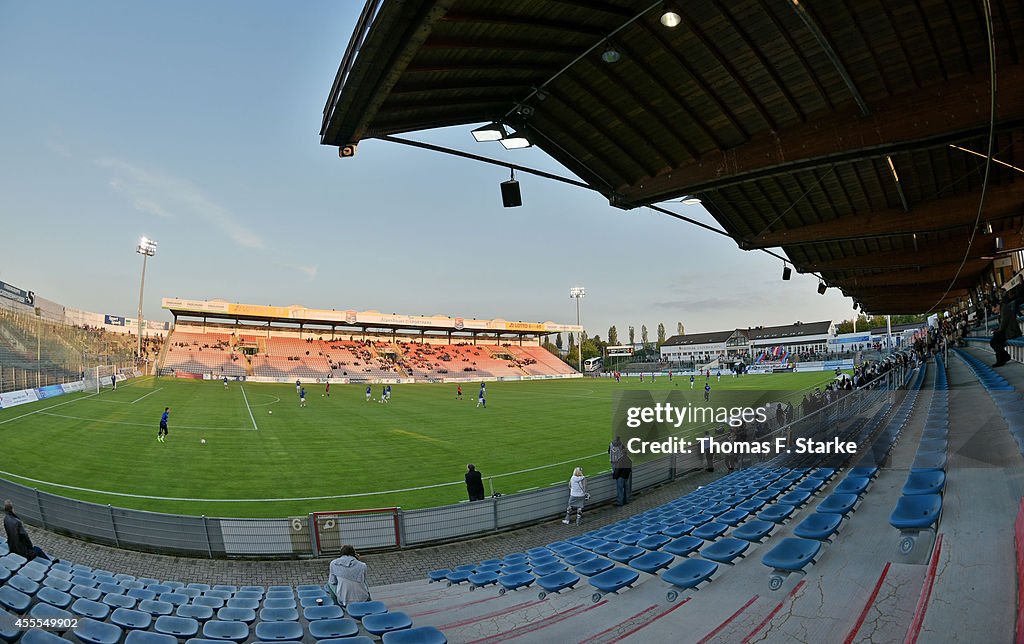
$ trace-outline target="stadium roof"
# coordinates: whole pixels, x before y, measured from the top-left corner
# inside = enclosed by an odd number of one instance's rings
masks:
[[[703,344],[724,343],[737,331],[733,329],[731,330],[702,333],[683,335],[676,335],[668,338],[661,346],[681,346],[697,344]]]
[[[433,316],[386,314],[373,310],[366,311],[344,310],[317,310],[298,305],[281,306],[242,304],[229,302],[225,300],[188,300],[176,298],[163,298],[162,307],[172,312],[175,316],[208,318],[241,321],[276,322],[285,324],[376,329],[427,331],[468,334],[527,335],[542,335],[561,332],[579,333],[583,330],[581,326],[544,322],[509,321],[504,319],[479,319],[437,315]]]
[[[819,321],[821,322],[803,323],[799,322],[789,325],[750,328],[746,330],[741,330],[750,340],[754,340],[797,337],[826,334],[831,330],[832,321]]]
[[[1024,155],[1024,10],[1018,1],[992,1],[992,69],[984,3],[899,0],[868,5],[845,0],[672,3],[682,20],[673,30],[659,23],[663,3],[649,0],[368,0],[331,89],[321,126],[322,143],[342,147],[368,138],[461,124],[497,122],[526,133],[532,142],[617,206],[629,208],[695,195],[742,249],[781,247],[800,272],[816,272],[874,313],[915,313],[951,303],[977,285],[997,254],[1024,247],[1024,180],[1019,169]],[[993,158],[1011,166],[993,163],[985,183],[990,126]]]

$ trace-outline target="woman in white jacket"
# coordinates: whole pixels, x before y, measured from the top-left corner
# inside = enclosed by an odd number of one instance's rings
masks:
[[[351,545],[343,545],[340,552],[340,556],[331,562],[329,568],[330,574],[328,583],[335,591],[339,604],[346,606],[352,602],[368,601],[370,596],[366,579],[367,566],[364,562],[360,561],[356,552]]]
[[[577,526],[580,524],[584,505],[589,496],[587,489],[586,480],[581,467],[576,467],[569,482],[570,492],[570,496],[565,518],[561,523],[569,525],[574,508],[576,513],[576,517],[575,522]]]

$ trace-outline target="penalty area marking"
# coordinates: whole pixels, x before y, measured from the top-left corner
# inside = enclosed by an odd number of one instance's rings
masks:
[[[164,387],[160,387],[128,403],[133,405],[151,395],[161,391]]]
[[[248,413],[252,422],[254,432],[259,430],[255,420],[245,392],[244,387],[240,386],[240,389],[244,399]]]
[[[273,398],[273,400],[269,402],[261,402],[258,404],[252,404],[248,406],[267,406],[281,402],[281,398],[277,396],[272,396],[267,393],[254,393],[253,396],[266,396],[269,398]]]
[[[97,395],[95,392],[78,398],[30,412],[6,420],[0,421],[0,425],[27,417],[39,413],[43,413],[50,409],[56,408],[65,405],[91,398]]]
[[[453,486],[465,485],[464,481],[458,481],[406,488],[371,492],[302,497],[230,499],[218,499],[183,497],[168,497],[117,492],[87,488],[56,483],[24,476],[10,472],[0,470],[0,475],[51,487],[110,496],[162,501],[217,503],[288,502],[330,500],[349,498],[354,498],[411,492]],[[508,476],[578,461],[603,454],[597,454],[564,462],[496,475],[494,477]],[[253,431],[246,428],[239,431]],[[138,424],[136,423],[119,423],[123,424]]]

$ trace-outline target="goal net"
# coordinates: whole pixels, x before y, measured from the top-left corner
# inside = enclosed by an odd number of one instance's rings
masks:
[[[98,393],[103,389],[110,389],[112,385],[111,377],[116,374],[116,367],[107,365],[99,365],[85,370],[84,391],[88,393]]]

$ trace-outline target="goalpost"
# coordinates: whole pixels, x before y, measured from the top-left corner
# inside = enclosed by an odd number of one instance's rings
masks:
[[[84,387],[84,391],[88,393],[98,393],[104,388],[108,389],[112,387],[111,378],[116,372],[116,367],[108,365],[99,365],[85,370]]]

